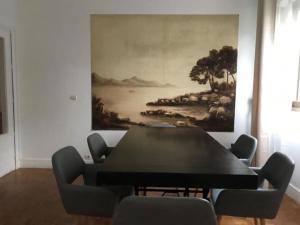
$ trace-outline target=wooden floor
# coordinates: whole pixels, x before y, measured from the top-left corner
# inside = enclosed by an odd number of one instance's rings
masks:
[[[66,214],[61,203],[54,177],[51,170],[45,169],[20,169],[1,178],[0,179],[0,225],[84,225],[111,225],[111,220],[107,218],[95,218],[80,216],[74,216]],[[277,217],[273,220],[267,220],[267,225],[300,225],[300,206],[288,197],[285,197]],[[224,225],[250,225],[254,224],[252,219],[248,219],[228,217],[223,217],[221,224]]]

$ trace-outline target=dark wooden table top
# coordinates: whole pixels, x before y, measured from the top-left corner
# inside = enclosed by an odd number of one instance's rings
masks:
[[[195,187],[218,188],[257,188],[258,179],[257,175],[201,128],[160,128],[138,127],[132,127],[125,135],[103,164],[101,173],[98,174],[98,183],[116,185],[158,186],[167,187]]]

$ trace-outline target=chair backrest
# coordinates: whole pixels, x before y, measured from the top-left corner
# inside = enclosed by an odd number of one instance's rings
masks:
[[[52,162],[53,170],[57,183],[59,191],[65,210],[69,213],[73,212],[72,208],[73,208],[74,203],[70,204],[69,186],[70,188],[72,182],[78,177],[84,173],[84,169],[85,165],[81,157],[75,148],[71,146],[67,146],[59,150],[53,154],[52,158]]]
[[[65,147],[53,154],[52,159],[52,163],[53,169],[57,182],[59,186],[63,184],[68,184],[72,183],[75,179],[84,173],[85,164],[83,160],[75,148],[71,146],[66,146],[68,147]]]
[[[257,140],[255,137],[248,135],[244,134],[243,133],[231,147],[231,152],[236,156],[239,158],[243,159],[247,159],[249,160],[249,164],[251,164],[252,161],[257,147]]]
[[[265,193],[271,196],[269,200],[268,205],[261,209],[261,207],[257,207],[256,209],[260,209],[260,213],[266,218],[271,218],[269,219],[275,218],[279,209],[284,195],[294,170],[295,165],[293,161],[287,156],[279,152],[275,152],[267,161],[260,171],[258,171],[259,176],[265,179],[272,185],[272,189]]]
[[[107,153],[107,146],[103,138],[97,133],[92,133],[94,134],[89,135],[87,139],[87,141],[91,155],[93,159],[94,163],[98,163],[101,162],[101,158]]]
[[[294,162],[287,156],[282,153],[278,152],[275,152],[267,161],[260,171],[259,175],[266,179],[271,183],[273,187],[279,191],[282,195],[284,194],[289,183],[294,170],[295,166]]]
[[[88,175],[88,168],[81,157],[77,151],[74,147],[68,146],[56,152],[52,157],[52,161],[53,169],[57,182],[60,195],[64,208],[68,214],[77,214],[90,216],[105,217],[111,217],[113,213],[115,207],[118,202],[119,198],[114,192],[106,188],[100,187],[96,187],[85,184],[81,185],[72,184],[75,179],[79,176],[82,175],[85,180]]]
[[[202,199],[192,198],[181,198],[159,197],[141,197],[133,196],[126,198],[121,202],[114,215],[113,220],[113,225],[175,225],[181,225],[185,224],[192,225],[217,225],[216,218],[214,211],[211,205],[208,201]]]

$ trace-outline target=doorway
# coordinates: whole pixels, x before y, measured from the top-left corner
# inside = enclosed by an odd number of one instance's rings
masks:
[[[5,28],[0,28],[0,177],[16,169],[15,139],[14,119],[13,82],[12,64],[11,45],[11,34],[9,30]]]

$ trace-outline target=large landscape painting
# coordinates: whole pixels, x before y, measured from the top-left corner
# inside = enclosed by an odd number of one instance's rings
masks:
[[[207,131],[219,131],[232,132],[234,128],[235,105],[237,74],[238,15],[92,15],[91,19],[92,105],[92,129],[96,130],[127,129],[131,126],[151,126],[155,124],[171,125],[178,127],[201,127]]]

